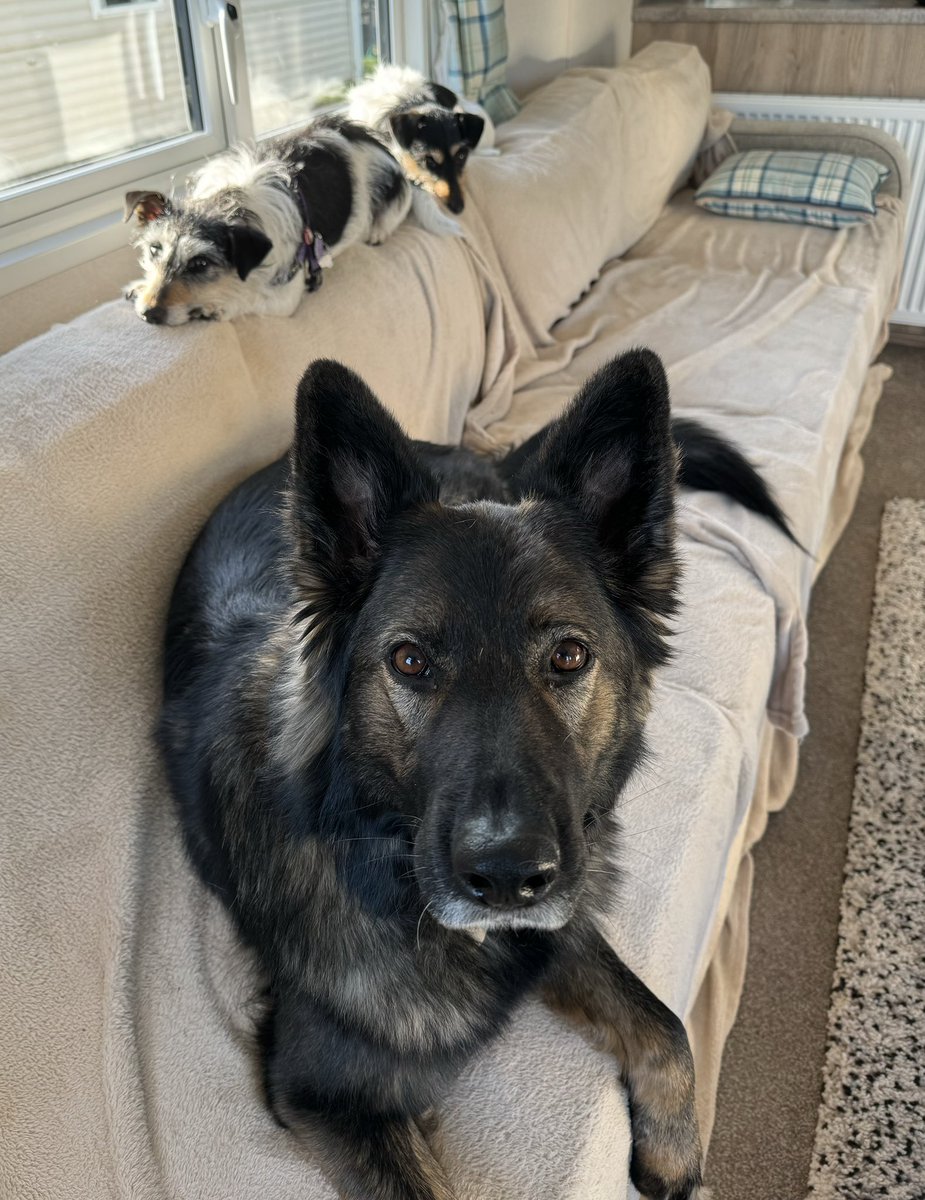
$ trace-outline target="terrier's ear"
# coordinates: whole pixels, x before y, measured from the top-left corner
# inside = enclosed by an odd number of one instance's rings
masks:
[[[228,251],[230,260],[242,281],[246,279],[249,273],[263,262],[272,247],[272,241],[262,231],[246,226],[229,225],[228,230]]]
[[[140,226],[157,219],[170,211],[170,202],[162,193],[155,191],[131,191],[125,194],[123,221],[127,222],[134,216]]]

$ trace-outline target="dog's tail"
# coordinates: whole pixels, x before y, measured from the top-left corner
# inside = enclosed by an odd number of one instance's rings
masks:
[[[419,186],[411,185],[411,212],[418,224],[428,232],[441,236],[461,236],[463,232],[462,228],[456,220],[443,210],[438,200]]]
[[[671,424],[673,437],[680,451],[678,481],[683,487],[723,493],[750,510],[768,519],[791,541],[801,549],[805,549],[793,534],[788,520],[769,486],[758,472],[734,445],[693,419],[674,417]],[[510,452],[497,465],[498,474],[505,484],[511,485],[523,464],[539,450],[550,428],[546,426]]]
[[[788,520],[769,486],[759,473],[734,445],[696,421],[685,418],[672,418],[672,433],[681,452],[678,478],[681,486],[723,493],[750,510],[770,520],[796,545],[803,548],[793,533]]]

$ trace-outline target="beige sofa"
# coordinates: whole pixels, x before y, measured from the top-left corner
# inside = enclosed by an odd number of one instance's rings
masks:
[[[238,481],[286,448],[296,379],[312,356],[337,356],[362,372],[413,435],[492,447],[516,443],[556,413],[598,363],[634,343],[654,347],[668,363],[674,403],[742,443],[776,488],[812,558],[800,554],[766,523],[718,496],[686,494],[681,517],[685,580],[674,662],[662,675],[650,727],[652,763],[620,802],[625,836],[606,933],[633,967],[687,1020],[696,1052],[701,1120],[708,1139],[721,1052],[743,982],[753,843],[790,792],[804,720],[805,617],[812,580],[850,512],[860,475],[858,453],[887,369],[869,365],[881,346],[901,260],[903,162],[897,145],[859,130],[847,135],[895,167],[873,224],[841,232],[724,219],[699,212],[683,188],[710,108],[709,74],[694,49],[656,43],[620,69],[572,71],[538,93],[498,135],[502,156],[471,163],[466,240],[439,240],[409,226],[383,247],[352,249],[292,319],[149,329],[116,301],[9,353],[0,363],[0,489],[3,517],[0,727],[0,1194],[25,1199],[321,1200],[334,1195],[312,1165],[303,1163],[261,1106],[251,1028],[255,983],[224,916],[187,867],[151,733],[158,705],[160,636],[171,586],[190,542],[211,508]],[[629,1125],[615,1066],[538,1005],[529,1004],[506,1037],[475,1063],[446,1102],[439,1144],[462,1200],[600,1200],[635,1195],[628,1181]]]

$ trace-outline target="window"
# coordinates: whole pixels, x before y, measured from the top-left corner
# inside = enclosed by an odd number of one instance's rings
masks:
[[[196,93],[193,65],[183,60],[176,13],[161,0],[34,0],[29,4],[7,2],[0,4],[0,42],[4,47],[0,74],[4,111],[15,118],[0,125],[0,186],[7,189],[48,177],[66,169],[111,158],[201,129],[198,107],[189,102]]]
[[[244,21],[249,89],[254,131],[259,137],[304,121],[306,113],[342,102],[350,83],[370,72],[381,59],[388,56],[385,41],[388,21],[377,0],[334,3],[329,0],[249,0]]]
[[[238,138],[262,137],[307,122],[314,111],[340,104],[350,83],[393,55],[423,67],[427,0],[95,0],[0,0],[0,93],[5,117],[0,129],[0,295],[127,243],[121,220],[122,193],[131,188],[179,186],[195,165]]]

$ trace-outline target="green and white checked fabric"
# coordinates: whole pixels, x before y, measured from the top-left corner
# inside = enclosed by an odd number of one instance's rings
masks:
[[[876,215],[875,194],[890,172],[887,167],[871,159],[832,152],[754,150],[734,154],[727,158],[696,192],[695,203],[709,211],[722,215],[810,224],[835,229],[869,220]]]
[[[508,52],[504,0],[441,0],[447,26],[444,51],[446,81],[448,86],[466,98],[482,104],[496,124],[509,119],[520,111],[520,104],[505,83]]]

